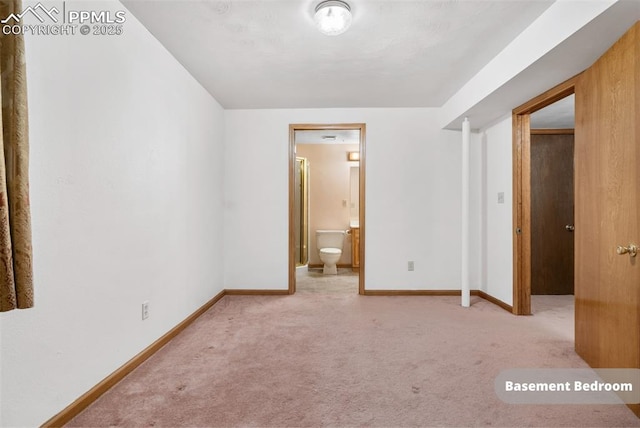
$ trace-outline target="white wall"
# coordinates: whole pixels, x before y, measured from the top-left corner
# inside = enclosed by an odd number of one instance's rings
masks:
[[[472,132],[470,136],[469,153],[470,158],[469,165],[469,257],[469,265],[470,287],[473,290],[477,289],[484,290],[483,285],[483,254],[484,226],[485,213],[484,209],[486,202],[484,197],[486,184],[484,173],[484,164],[482,148],[482,139],[479,133]]]
[[[482,131],[476,139],[478,140],[475,171],[477,177],[482,185],[474,187],[476,192],[480,192],[477,208],[481,212],[479,228],[480,236],[476,236],[476,248],[481,248],[475,262],[481,269],[480,275],[481,289],[508,304],[512,304],[513,269],[512,248],[513,230],[512,207],[512,120],[510,115],[498,123]],[[504,204],[498,204],[498,192],[504,192]]]
[[[222,290],[223,147],[224,123],[223,109],[128,12],[123,36],[34,36],[26,38],[30,116],[31,163],[31,190],[36,308],[1,314],[2,426],[37,426],[54,415]],[[84,4],[67,1],[66,8],[123,10],[118,2]],[[141,301],[150,300],[150,319],[141,321]]]
[[[2,333],[3,330],[2,325],[3,318],[0,314],[0,428],[1,427],[5,425],[2,422],[3,419],[2,414],[2,405],[1,403],[3,403],[2,397],[3,383],[3,377],[2,348],[3,350],[2,342],[2,338],[3,334]]]
[[[226,110],[225,191],[225,284],[226,288],[287,289],[288,247],[288,127],[290,123],[366,123],[366,289],[460,289],[460,269],[461,139],[460,132],[439,130],[436,109],[298,109],[294,110]],[[407,272],[408,260],[415,260],[415,272]]]

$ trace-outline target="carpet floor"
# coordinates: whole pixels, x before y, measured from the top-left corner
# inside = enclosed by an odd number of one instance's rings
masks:
[[[226,296],[171,342],[70,422],[67,426],[166,426],[284,427],[355,426],[416,427],[449,426],[640,427],[640,420],[624,405],[510,405],[499,400],[494,391],[494,380],[500,371],[509,368],[535,368],[588,367],[573,350],[573,341],[535,317],[516,317],[479,297],[472,297],[472,308],[460,308],[458,297],[360,296],[354,293],[320,292],[315,289],[290,296]]]

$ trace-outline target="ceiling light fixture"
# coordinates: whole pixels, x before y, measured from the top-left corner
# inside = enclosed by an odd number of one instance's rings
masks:
[[[349,27],[352,21],[352,16],[350,7],[346,2],[339,0],[328,0],[319,3],[315,10],[314,19],[318,29],[324,34],[332,36],[344,33]]]

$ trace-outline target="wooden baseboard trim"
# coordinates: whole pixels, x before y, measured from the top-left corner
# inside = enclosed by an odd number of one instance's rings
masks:
[[[570,129],[530,129],[530,133],[533,135],[574,135],[576,131],[572,128]]]
[[[461,290],[365,290],[364,295],[371,296],[461,296]],[[492,296],[481,290],[470,290],[471,295],[480,297],[502,308],[513,314],[513,310],[512,306]]]
[[[226,295],[264,295],[268,296],[275,295],[289,295],[289,290],[259,289],[226,289],[225,291]]]
[[[481,290],[473,290],[477,292],[474,294],[502,308],[510,313],[513,313],[513,307],[510,305],[492,296]]]
[[[458,290],[365,290],[364,295],[369,296],[460,296],[462,291]]]
[[[215,304],[227,293],[223,290],[180,323],[107,377],[60,412],[44,423],[41,427],[61,427],[67,423],[136,368],[159,350]]]

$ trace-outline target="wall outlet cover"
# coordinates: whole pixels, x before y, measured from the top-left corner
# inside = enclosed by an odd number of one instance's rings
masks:
[[[149,316],[149,301],[144,301],[142,304],[142,320],[146,320]]]

